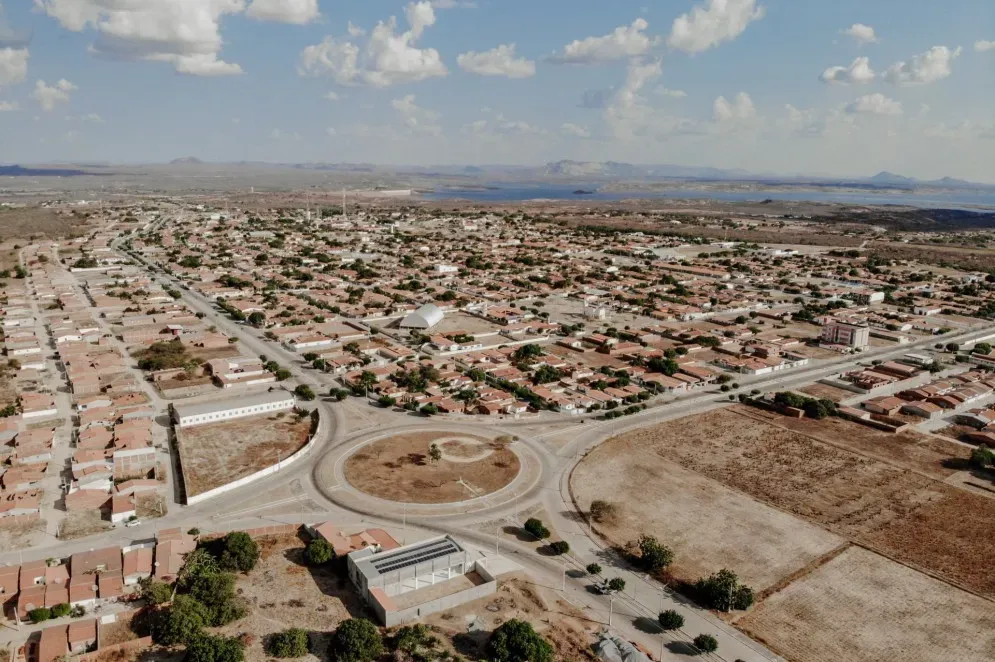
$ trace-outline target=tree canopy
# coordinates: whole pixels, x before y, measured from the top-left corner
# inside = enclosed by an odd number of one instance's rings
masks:
[[[328,653],[333,662],[369,662],[380,657],[384,651],[383,639],[378,629],[368,620],[361,618],[344,620],[336,630],[332,637],[329,647]]]
[[[552,645],[538,634],[530,623],[517,619],[511,619],[500,626],[492,633],[487,644],[487,652],[489,659],[495,662],[553,662],[555,653]]]

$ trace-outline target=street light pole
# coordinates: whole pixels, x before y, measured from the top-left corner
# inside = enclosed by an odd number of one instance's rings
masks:
[[[613,611],[613,607],[615,599],[614,593],[610,598],[610,610],[608,624],[608,628],[612,627]]]

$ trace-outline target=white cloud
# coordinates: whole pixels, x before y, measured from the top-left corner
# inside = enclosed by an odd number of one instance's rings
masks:
[[[738,120],[747,120],[756,117],[756,109],[750,96],[744,92],[739,92],[731,103],[723,96],[718,97],[713,104],[713,118],[717,123],[728,122]]]
[[[326,130],[327,135],[331,137],[337,137],[338,135],[338,131],[334,128],[329,126]]]
[[[873,82],[877,76],[871,67],[869,58],[865,57],[858,57],[848,67],[838,66],[830,67],[823,72],[820,77],[821,81],[828,84],[867,84]]]
[[[247,11],[247,15],[258,20],[279,22],[300,25],[306,24],[317,19],[320,15],[318,0],[253,0]]]
[[[865,114],[889,116],[895,116],[902,115],[904,111],[900,102],[891,99],[880,93],[875,93],[860,97],[854,101],[845,106],[845,111],[850,114]]]
[[[620,26],[607,35],[576,40],[566,45],[562,52],[549,57],[552,62],[568,64],[597,64],[621,60],[644,55],[660,42],[659,37],[651,37],[645,34],[649,22],[639,17],[630,26]]]
[[[70,93],[78,89],[75,85],[65,79],[61,79],[54,86],[49,86],[42,80],[37,80],[35,89],[31,96],[46,112],[51,112],[59,103],[68,103],[70,100]]]
[[[8,86],[18,84],[25,80],[27,72],[27,66],[29,58],[29,52],[27,48],[16,48],[6,47],[0,49],[0,87]]]
[[[432,6],[436,9],[446,9],[469,8],[477,8],[477,3],[472,0],[431,0]]]
[[[877,36],[873,27],[860,23],[855,23],[841,33],[850,37],[860,45],[865,45],[877,42]]]
[[[995,40],[980,40],[974,43],[974,47],[975,51],[982,53],[991,51],[995,51]]]
[[[276,128],[271,131],[270,138],[276,141],[290,141],[299,142],[301,139],[301,135],[297,132],[286,132],[278,128]]]
[[[658,95],[670,98],[686,98],[687,94],[684,90],[675,90],[669,89],[665,87],[659,87],[654,91]]]
[[[935,46],[929,50],[915,56],[910,61],[899,62],[890,67],[884,75],[885,80],[891,83],[904,86],[911,85],[929,84],[949,77],[952,73],[951,67],[953,60],[959,57],[963,50],[959,47],[953,50],[945,46]]]
[[[573,123],[564,123],[560,128],[561,133],[567,136],[586,139],[591,137],[591,132],[587,127],[578,125]]]
[[[667,43],[673,48],[689,53],[698,53],[709,49],[723,42],[735,39],[754,21],[763,18],[765,14],[765,8],[757,5],[757,0],[706,0],[706,4],[697,6],[688,14],[683,14],[675,20]]]
[[[299,72],[303,75],[329,75],[338,83],[344,85],[365,85],[375,87],[385,87],[396,84],[416,82],[432,77],[446,76],[448,72],[438,51],[432,48],[420,49],[414,45],[428,27],[434,24],[436,19],[431,3],[423,1],[407,5],[405,12],[410,29],[399,35],[395,33],[397,25],[395,16],[376,25],[363,49],[352,41],[327,37],[322,43],[307,47],[301,54]]]
[[[21,108],[17,102],[8,102],[4,101],[0,103],[0,112],[10,112],[17,111]]]
[[[94,113],[89,114],[80,116],[67,116],[66,119],[68,121],[72,121],[87,122],[95,124],[103,124],[105,123],[102,117],[98,114]]]
[[[413,133],[423,133],[438,137],[442,135],[442,130],[438,123],[439,115],[435,112],[418,106],[415,102],[415,95],[410,94],[398,99],[392,100],[391,105],[403,118],[405,128]]]
[[[242,72],[240,65],[222,61],[218,57],[222,47],[220,21],[223,16],[245,11],[245,0],[35,0],[35,5],[70,31],[80,32],[90,27],[97,32],[97,40],[91,47],[91,51],[104,56],[131,61],[138,60],[169,62],[179,73],[200,76],[234,75]]]
[[[457,60],[458,65],[465,71],[483,76],[502,76],[510,78],[526,78],[534,76],[536,72],[536,63],[524,57],[516,58],[516,44],[508,44],[499,46],[491,50],[479,53],[472,51],[458,55]]]
[[[333,91],[331,91],[324,95],[324,99],[331,101],[336,102],[340,100],[341,98],[339,94]]]
[[[686,134],[699,133],[701,129],[697,122],[660,113],[647,100],[643,92],[647,86],[662,75],[662,62],[658,60],[652,61],[632,60],[629,65],[625,82],[607,103],[603,116],[608,132],[619,141],[628,142],[640,140],[665,138],[675,134]]]
[[[510,120],[501,113],[497,113],[485,108],[484,112],[490,115],[491,119],[480,119],[464,126],[463,131],[479,137],[491,139],[498,139],[505,136],[521,136],[544,135],[548,132],[541,128],[521,120]]]
[[[360,37],[366,35],[366,30],[360,27],[355,25],[349,20],[347,27],[348,34],[352,37]]]

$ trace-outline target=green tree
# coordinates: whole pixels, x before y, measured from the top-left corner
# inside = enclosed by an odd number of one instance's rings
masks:
[[[549,550],[555,555],[562,555],[568,553],[570,548],[569,543],[561,540],[562,541],[555,541],[549,544]]]
[[[29,611],[28,616],[32,623],[40,623],[49,620],[52,616],[52,612],[50,608],[41,607]]]
[[[141,582],[141,593],[142,597],[148,603],[152,605],[158,605],[171,601],[173,594],[173,588],[168,584],[164,582],[155,581],[149,578]]]
[[[443,454],[440,448],[437,443],[432,443],[429,448],[429,456],[432,462],[436,463],[442,459]]]
[[[231,532],[224,538],[223,549],[219,562],[222,569],[236,571],[247,572],[253,569],[259,558],[260,554],[258,544],[247,534],[243,532]]]
[[[60,618],[69,615],[71,611],[71,606],[67,603],[60,603],[51,608],[51,614],[53,618]]]
[[[184,662],[244,662],[244,646],[241,641],[236,638],[201,634],[193,639],[187,646]]]
[[[655,537],[644,535],[639,539],[638,544],[640,552],[640,562],[642,566],[647,572],[654,573],[664,569],[672,563],[674,558],[674,554],[672,550],[658,541]]]
[[[291,377],[292,373],[288,370],[284,368],[278,368],[275,372],[275,376],[277,380],[281,382],[285,381]]]
[[[554,650],[551,644],[538,634],[530,623],[517,619],[512,619],[499,626],[491,635],[487,644],[487,657],[494,662],[552,662],[554,658]]]
[[[302,384],[295,387],[294,393],[297,398],[303,401],[313,401],[316,397],[316,396],[312,389],[307,385]]]
[[[992,350],[992,345],[985,342],[981,342],[974,345],[973,352],[976,354],[983,355],[987,355],[991,354]]]
[[[620,593],[625,590],[626,583],[624,579],[617,577],[609,580],[608,585],[608,589],[613,593]]]
[[[986,445],[982,444],[972,450],[970,460],[970,464],[973,468],[980,469],[986,469],[995,465],[995,452]]]
[[[335,557],[334,549],[324,538],[316,537],[309,542],[305,550],[305,558],[308,564],[312,566],[316,566],[323,565],[332,561]]]
[[[203,574],[195,578],[191,583],[189,589],[189,595],[207,608],[208,612],[208,625],[218,627],[239,619],[246,615],[246,610],[236,596],[235,590],[236,576],[229,572],[220,572],[209,574]]]
[[[752,589],[740,583],[736,574],[727,569],[723,569],[707,578],[699,579],[695,586],[695,591],[700,602],[706,607],[720,611],[744,610],[750,607],[754,601],[754,597]]]
[[[297,658],[309,654],[309,635],[306,630],[299,628],[291,628],[270,636],[265,645],[266,652],[273,657],[282,658]]]
[[[161,645],[168,646],[191,643],[202,634],[202,629],[210,622],[210,615],[207,607],[188,595],[178,595],[169,607],[155,612],[151,621],[151,634],[154,642]]]
[[[387,408],[391,408],[395,406],[397,402],[396,398],[386,395],[382,395],[378,400],[378,402],[382,407]]]
[[[524,530],[539,540],[547,539],[551,533],[540,520],[536,518],[529,518],[523,525]]]
[[[265,323],[266,318],[265,314],[259,311],[255,311],[248,315],[247,320],[251,325],[255,327],[259,327]]]
[[[660,613],[658,617],[658,622],[663,630],[668,631],[680,629],[684,625],[685,619],[681,614],[674,610],[667,610]]]
[[[700,634],[694,638],[693,645],[700,651],[707,653],[712,653],[718,650],[718,641],[714,636],[706,634]]]
[[[438,407],[433,403],[428,403],[420,408],[420,413],[426,416],[430,416],[437,415],[439,411]]]
[[[369,662],[378,658],[384,653],[383,639],[378,629],[368,620],[361,618],[347,620],[341,623],[333,635],[328,650],[329,656],[333,662]]]
[[[595,563],[591,563],[586,566],[586,571],[590,574],[595,576],[600,575],[603,569],[599,564]]]

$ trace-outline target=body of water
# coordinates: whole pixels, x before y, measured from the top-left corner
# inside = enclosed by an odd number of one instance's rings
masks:
[[[760,202],[767,199],[780,201],[835,203],[854,205],[898,205],[925,208],[953,209],[977,211],[995,211],[995,192],[979,191],[961,191],[918,193],[874,193],[863,191],[843,191],[819,190],[767,192],[757,191],[723,191],[688,189],[678,189],[649,192],[603,192],[581,186],[511,186],[482,189],[439,189],[421,196],[428,200],[464,199],[480,202],[519,202],[538,199],[566,200],[581,203],[585,200],[607,202],[629,199],[700,199],[730,202]],[[595,191],[590,195],[574,195],[577,190]]]

